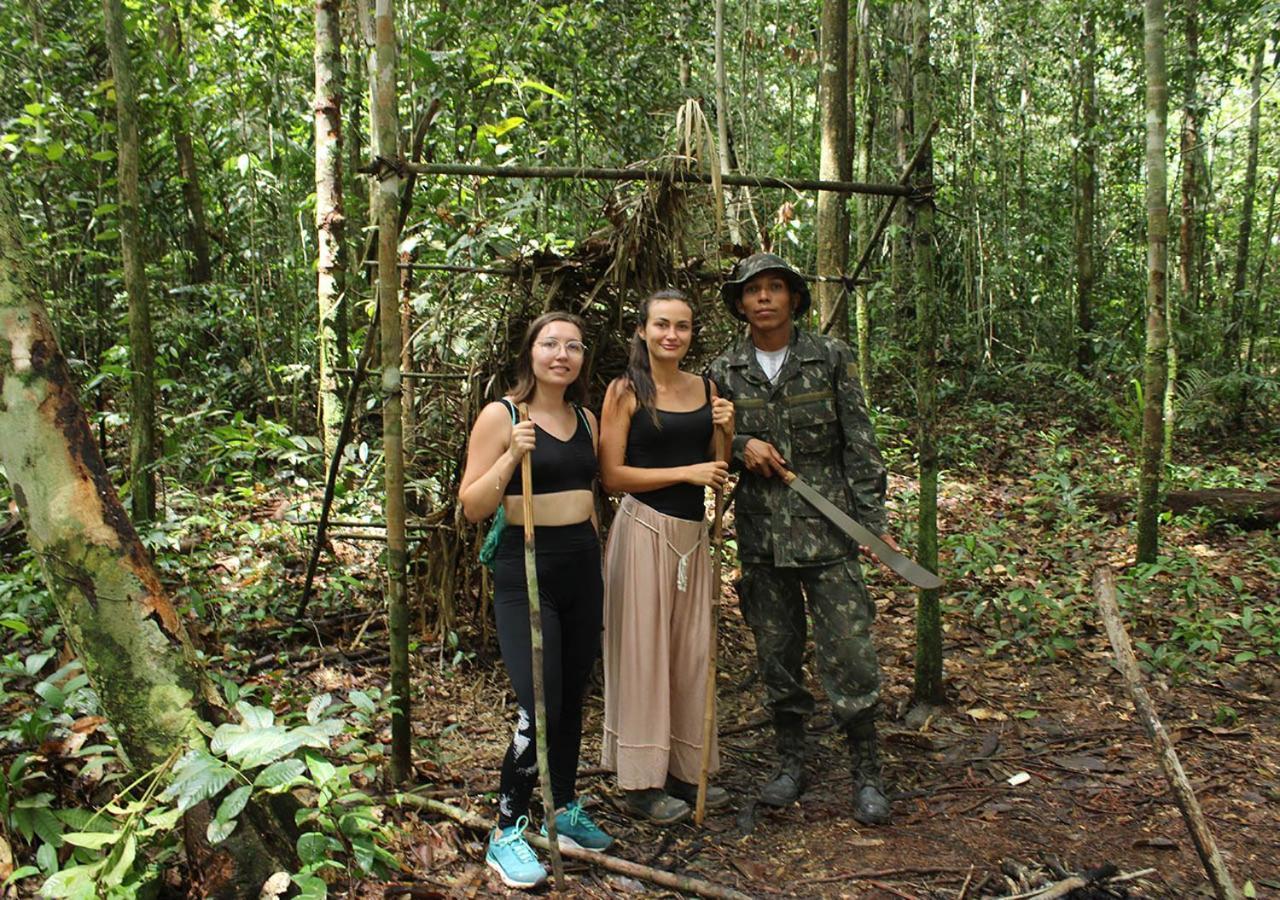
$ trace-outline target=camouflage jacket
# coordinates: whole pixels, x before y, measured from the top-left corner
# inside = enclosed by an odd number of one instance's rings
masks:
[[[795,328],[789,353],[775,383],[770,383],[759,364],[749,335],[712,362],[710,373],[721,394],[735,403],[736,431],[732,451],[732,467],[742,473],[735,510],[740,558],[744,561],[786,567],[829,564],[850,557],[857,551],[853,542],[778,478],[763,478],[744,470],[741,456],[748,439],[758,438],[774,445],[790,467],[818,491],[878,535],[886,531],[885,497],[887,478],[857,376],[856,364],[848,347],[841,342]]]

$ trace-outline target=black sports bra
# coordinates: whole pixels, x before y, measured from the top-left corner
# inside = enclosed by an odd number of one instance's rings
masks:
[[[546,494],[572,490],[590,490],[596,477],[598,465],[589,422],[584,411],[575,404],[577,427],[568,440],[561,440],[534,423],[538,437],[531,457],[533,488],[533,494]],[[523,489],[522,467],[517,467],[504,492],[508,496],[521,494]],[[502,398],[502,402],[512,414],[513,423],[517,421],[515,409],[508,399]]]

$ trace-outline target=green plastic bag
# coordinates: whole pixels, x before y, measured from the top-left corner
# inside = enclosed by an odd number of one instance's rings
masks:
[[[497,510],[492,523],[478,554],[479,561],[491,571],[494,570],[496,553],[506,526],[505,509],[500,505]]]
[[[494,568],[496,553],[507,524],[504,507],[500,501],[491,525],[478,553],[478,560],[492,572]],[[507,407],[514,425],[518,420],[516,408],[504,398],[500,401]]]

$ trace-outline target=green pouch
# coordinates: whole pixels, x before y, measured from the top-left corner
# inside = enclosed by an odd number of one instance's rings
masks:
[[[496,553],[506,526],[505,508],[499,506],[478,554],[479,561],[492,571],[494,569]]]
[[[500,503],[484,540],[478,553],[478,560],[491,571],[494,569],[496,553],[506,526],[505,508]],[[515,408],[504,398],[501,402],[507,407],[514,425],[518,420]]]

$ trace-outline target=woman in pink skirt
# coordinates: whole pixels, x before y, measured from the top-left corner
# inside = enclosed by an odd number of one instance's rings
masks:
[[[733,436],[733,405],[718,395],[711,380],[680,370],[693,336],[693,309],[688,297],[676,289],[654,292],[642,303],[626,372],[608,387],[601,420],[600,475],[606,491],[625,494],[609,534],[605,560],[605,719],[602,764],[615,772],[630,809],[638,816],[666,825],[689,817],[702,760],[703,706],[711,634],[713,586],[704,489],[724,487],[728,464],[714,459],[713,429],[722,428],[726,447]],[[714,810],[730,800],[723,788],[708,787],[707,805]],[[711,772],[719,767],[713,738]]]

